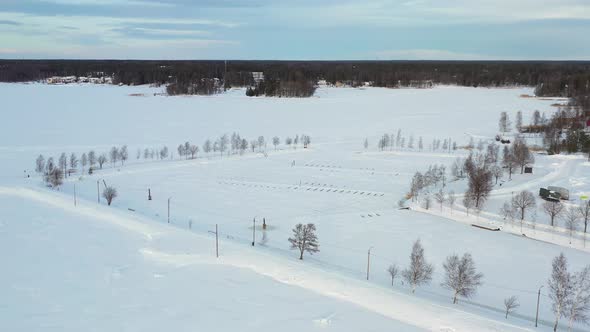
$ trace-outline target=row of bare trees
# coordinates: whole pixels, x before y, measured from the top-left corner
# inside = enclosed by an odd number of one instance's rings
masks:
[[[477,288],[482,284],[483,274],[477,272],[473,258],[470,253],[466,253],[461,256],[455,254],[448,256],[443,264],[444,274],[444,278],[441,284],[442,287],[449,289],[453,292],[453,304],[458,303],[459,297],[470,298],[476,293]],[[413,294],[417,287],[431,283],[431,282],[435,267],[426,260],[423,247],[419,239],[414,242],[410,256],[410,263],[408,267],[402,270],[395,264],[389,266],[387,270],[393,284],[396,277],[400,275],[411,288]]]
[[[57,161],[52,157],[45,158],[42,154],[37,157],[35,161],[35,171],[39,174],[43,176],[45,181],[52,187],[57,187],[63,183],[63,179],[78,171],[80,168],[83,173],[88,165],[88,173],[91,174],[96,167],[102,168],[105,163],[110,160],[114,167],[119,160],[122,166],[128,160],[129,156],[127,146],[125,145],[119,148],[114,146],[110,151],[109,154],[103,153],[99,155],[93,150],[82,154],[80,160],[74,152],[68,156],[65,152],[60,155]]]
[[[416,142],[414,135],[410,135],[408,140],[402,135],[401,128],[394,137],[394,134],[383,134],[378,142],[377,147],[382,151],[397,149],[405,149],[423,151],[424,149],[424,144],[423,137],[419,136]],[[435,137],[429,147],[431,151],[436,151],[443,150],[441,151],[457,150],[457,144],[450,139],[436,139]],[[363,145],[365,149],[368,149],[369,145],[368,137],[364,139]]]
[[[569,232],[570,238],[570,242],[574,232],[578,230],[580,222],[583,222],[583,230],[585,234],[588,229],[588,223],[590,219],[590,202],[586,201],[582,201],[578,206],[572,205],[566,206],[560,201],[545,201],[542,205],[543,212],[549,217],[551,226],[555,226],[558,219],[563,220],[566,228]],[[500,212],[504,219],[512,220],[519,218],[521,222],[525,219],[527,213],[536,208],[536,197],[531,191],[521,191],[512,197],[511,202],[505,202],[500,210]]]

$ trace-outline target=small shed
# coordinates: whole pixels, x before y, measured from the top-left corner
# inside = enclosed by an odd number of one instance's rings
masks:
[[[527,174],[533,174],[533,167],[531,166],[526,166],[524,169],[524,173]]]

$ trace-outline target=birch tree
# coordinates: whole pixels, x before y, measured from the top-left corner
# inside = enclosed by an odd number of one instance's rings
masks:
[[[579,272],[575,273],[572,278],[572,292],[566,314],[569,319],[569,329],[571,330],[575,322],[585,324],[589,324],[590,315],[590,265],[584,268]]]
[[[555,316],[554,329],[552,330],[556,331],[559,323],[559,319],[566,316],[567,312],[567,306],[572,293],[572,287],[571,276],[568,270],[568,265],[567,260],[562,252],[561,254],[553,259],[551,276],[548,282],[549,289],[549,297],[552,302],[552,310]]]
[[[411,253],[410,258],[410,263],[409,267],[402,271],[402,277],[411,285],[412,293],[415,293],[416,288],[422,285],[427,284],[431,281],[433,272],[434,270],[433,266],[426,261],[424,255],[424,250],[419,239],[414,242]]]
[[[563,214],[563,218],[565,222],[565,225],[569,233],[570,243],[571,244],[573,234],[577,229],[578,224],[580,216],[577,208],[573,206],[570,207],[565,209],[564,213]]]
[[[35,164],[35,171],[38,173],[42,174],[45,170],[45,158],[40,154],[37,158]]]
[[[511,296],[511,297],[504,299],[505,313],[505,318],[507,319],[509,314],[513,313],[520,305],[516,296]]]
[[[590,218],[590,201],[582,201],[579,206],[578,209],[581,217],[584,223],[584,233],[587,233],[587,230],[588,222]]]
[[[469,298],[475,294],[477,287],[482,284],[483,274],[476,272],[475,264],[470,253],[465,253],[461,259],[458,255],[448,256],[443,266],[445,273],[445,279],[441,286],[450,289],[454,292],[453,297],[453,304],[456,304],[459,296]]]

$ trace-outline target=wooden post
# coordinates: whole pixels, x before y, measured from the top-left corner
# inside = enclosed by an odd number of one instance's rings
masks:
[[[539,308],[540,296],[540,292],[543,287],[544,286],[541,286],[538,291],[538,295],[537,304],[536,312],[535,327],[538,327],[538,320]]]
[[[100,197],[99,184],[99,180],[97,180],[97,201],[100,205]]]
[[[170,201],[171,197],[169,197],[168,200],[167,218],[167,222],[170,223]]]
[[[369,280],[370,264],[370,260],[371,248],[368,249],[367,264],[366,279]]]
[[[255,218],[254,216],[253,223],[253,231],[252,246],[255,246]]]
[[[76,186],[74,183],[74,206],[77,206],[76,191]]]

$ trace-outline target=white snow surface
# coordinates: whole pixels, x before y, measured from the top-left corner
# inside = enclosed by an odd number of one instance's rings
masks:
[[[590,262],[590,251],[581,231],[571,237],[561,226],[550,227],[540,208],[523,223],[503,221],[498,215],[501,204],[521,189],[537,193],[540,186],[559,185],[570,188],[575,205],[580,195],[589,193],[589,164],[583,156],[536,156],[534,175],[516,175],[496,187],[480,216],[466,215],[460,205],[451,212],[449,208],[397,210],[397,201],[407,192],[412,175],[435,163],[448,166],[466,151],[377,151],[378,136],[401,129],[405,138],[424,136],[425,147],[435,138],[451,138],[463,146],[470,138],[494,138],[500,111],[507,111],[513,120],[517,110],[523,111],[525,123],[536,109],[551,114],[554,101],[518,97],[531,89],[494,89],[447,87],[421,90],[323,88],[309,99],[249,98],[239,89],[214,97],[174,97],[154,96],[161,88],[70,85],[0,84],[0,98],[9,106],[0,125],[0,251],[9,253],[0,284],[6,287],[0,302],[0,330],[22,331],[139,330],[241,330],[256,331],[292,330],[507,331],[532,330],[538,288],[543,285],[540,310],[541,330],[549,328],[552,318],[546,287],[552,257],[564,251],[574,271]],[[107,165],[92,176],[79,174],[69,178],[58,192],[44,187],[32,170],[38,153],[57,158],[60,153],[107,152],[112,145],[129,144],[130,160],[125,166]],[[473,299],[451,305],[451,292],[441,287],[442,263],[448,254],[470,252],[485,280]],[[268,142],[267,154],[249,152],[242,156],[199,155],[195,160],[178,160],[175,146],[187,140],[197,144],[234,131],[251,140],[263,134]],[[428,260],[436,266],[433,282],[412,294],[399,278],[392,288],[386,270],[391,263],[406,267],[413,240],[420,238]],[[287,242],[292,226],[300,222],[317,224],[321,252],[299,261]],[[174,160],[135,160],[136,148],[158,148],[166,144],[174,154]],[[96,203],[97,179],[115,186],[120,194],[111,207]],[[514,294],[520,298],[519,316],[504,320],[502,300]],[[313,138],[309,149],[285,147],[284,137],[307,134]],[[214,224],[220,228],[220,258],[214,257]],[[467,184],[463,181],[450,182],[446,189],[462,194]],[[503,231],[492,232],[472,227],[471,223],[499,226]],[[371,248],[370,281],[366,280],[367,249]],[[252,219],[256,217],[256,246],[252,249]],[[171,225],[167,224],[167,198],[171,201]],[[275,135],[282,139],[277,151],[270,142]],[[361,147],[366,136],[370,141],[369,151]],[[269,226],[264,232],[260,225],[263,217]],[[78,205],[72,204],[75,184]],[[149,187],[154,200],[146,200]]]

